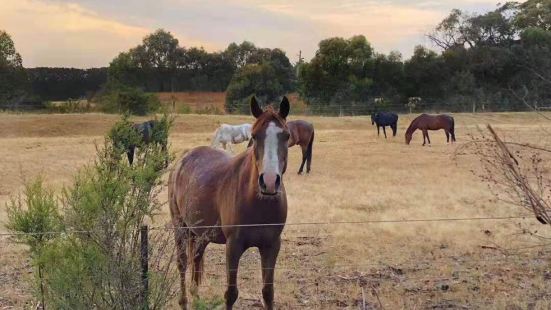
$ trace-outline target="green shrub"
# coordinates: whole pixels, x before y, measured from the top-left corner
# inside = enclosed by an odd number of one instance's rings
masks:
[[[146,115],[158,111],[161,106],[159,99],[154,94],[146,93],[136,88],[124,87],[114,89],[106,93],[101,99],[101,107],[103,112],[110,113],[127,113],[137,115]]]
[[[177,112],[180,114],[188,114],[192,113],[191,107],[187,104],[183,103],[179,105],[178,106]]]
[[[45,106],[48,111],[56,113],[78,113],[89,112],[91,109],[91,104],[86,100],[79,100],[69,99],[65,101],[49,101],[45,103]]]
[[[146,222],[150,221],[161,205],[158,200],[167,152],[160,146],[153,143],[140,146],[136,151],[136,160],[131,167],[125,159],[120,157],[121,146],[113,141],[122,137],[126,144],[134,139],[130,124],[126,116],[114,126],[105,140],[103,147],[97,149],[97,156],[94,162],[79,171],[70,187],[63,190],[58,201],[52,191],[43,188],[41,178],[27,186],[22,198],[12,200],[8,207],[9,229],[19,232],[33,232],[56,231],[60,233],[40,235],[21,236],[22,240],[30,245],[34,255],[33,264],[38,267],[44,303],[47,307],[55,309],[84,309],[92,307],[98,309],[138,309],[144,307],[143,299],[138,298],[142,292],[140,234],[140,227]],[[175,293],[175,285],[178,273],[172,264],[172,243],[168,235],[157,234],[154,242],[150,242],[149,253],[150,258],[148,303],[153,308],[163,308],[170,302]],[[161,125],[153,134],[160,138],[167,137],[171,123],[166,115],[159,121]]]

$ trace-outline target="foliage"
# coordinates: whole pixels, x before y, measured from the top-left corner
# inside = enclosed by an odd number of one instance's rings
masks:
[[[23,196],[12,197],[10,201],[7,205],[7,211],[8,217],[7,228],[10,230],[20,232],[25,234],[17,236],[20,241],[29,245],[31,249],[31,253],[37,253],[44,244],[55,236],[46,232],[58,231],[62,228],[61,217],[57,201],[53,191],[45,186],[42,177],[37,177],[36,179],[26,184],[23,192]]]
[[[113,89],[103,95],[100,101],[101,108],[104,112],[111,113],[127,113],[137,115],[146,115],[158,111],[161,105],[159,100],[155,94],[146,93],[137,88],[125,87]]]
[[[56,113],[76,113],[91,112],[92,107],[89,101],[85,100],[75,100],[70,98],[66,101],[54,102],[45,102],[45,106],[48,111]]]
[[[241,45],[231,44],[226,51],[235,67],[237,71],[232,78],[226,90],[226,102],[225,107],[227,112],[234,113],[248,113],[249,109],[247,103],[251,96],[255,95],[264,102],[269,103],[275,101],[295,88],[295,82],[294,69],[289,60],[283,51],[279,49],[256,48],[252,43],[244,42]]]
[[[129,166],[125,158],[119,156],[122,146],[113,140],[121,138],[125,141],[133,141],[136,134],[127,118],[123,118],[111,131],[102,148],[98,148],[95,162],[79,171],[71,187],[64,189],[58,202],[51,191],[42,189],[40,180],[32,184],[25,192],[23,201],[29,211],[25,211],[14,201],[8,211],[10,221],[8,228],[19,232],[52,230],[64,233],[41,235],[49,238],[41,241],[32,264],[40,266],[45,304],[48,307],[58,309],[79,309],[88,308],[92,305],[99,309],[135,309],[144,307],[143,299],[139,298],[142,291],[140,259],[139,228],[161,208],[158,197],[166,154],[162,147],[155,144],[139,145],[134,165]],[[175,292],[174,285],[177,273],[172,265],[170,242],[169,236],[162,236],[150,244],[150,268],[149,272],[150,289],[148,302],[151,309],[165,308]],[[153,134],[167,137],[170,121],[165,115],[160,121],[159,131]],[[34,239],[24,239],[32,246]],[[58,212],[60,203],[63,212]]]
[[[278,97],[284,95],[284,90],[280,82],[277,78],[274,69],[270,66],[266,64],[250,64],[242,68],[232,79],[226,93],[226,111],[230,113],[247,113],[249,110],[247,103],[251,96],[255,95],[265,102],[269,102],[273,101]]]
[[[22,65],[22,59],[20,55],[16,50],[15,45],[9,34],[2,30],[0,30],[0,106],[8,106],[17,104],[24,100],[26,94],[28,89],[28,83],[27,76]]]
[[[192,308],[196,310],[205,310],[216,309],[224,304],[224,299],[220,298],[215,298],[207,300],[206,299],[202,299],[196,298],[198,299],[194,299],[193,303]]]
[[[42,100],[49,101],[60,101],[67,100],[71,98],[85,98],[89,100],[102,90],[102,86],[107,82],[107,68],[75,69],[77,68],[57,68],[39,67],[26,69],[27,74],[29,78],[30,86],[33,94]]]

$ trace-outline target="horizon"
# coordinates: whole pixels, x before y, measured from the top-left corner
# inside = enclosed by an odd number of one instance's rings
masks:
[[[472,13],[480,13],[496,8],[499,3],[493,0],[427,1],[413,2],[405,0],[370,1],[347,0],[333,5],[330,0],[315,1],[309,0],[297,3],[287,0],[239,0],[223,1],[161,0],[154,2],[143,0],[132,1],[133,6],[129,8],[130,0],[112,2],[108,0],[4,0],[0,5],[0,28],[11,35],[26,68],[43,67],[92,68],[109,66],[110,61],[120,53],[138,45],[146,35],[161,28],[172,33],[183,47],[201,47],[210,52],[223,50],[232,42],[250,41],[259,47],[281,48],[293,63],[297,62],[299,50],[306,61],[310,60],[317,49],[319,41],[331,37],[348,37],[363,34],[371,44],[376,52],[387,54],[392,51],[399,51],[405,60],[410,57],[416,44],[436,49],[425,36],[455,8]]]

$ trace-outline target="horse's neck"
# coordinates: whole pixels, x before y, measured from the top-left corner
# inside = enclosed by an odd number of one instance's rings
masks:
[[[259,175],[259,173],[255,163],[254,155],[252,147],[244,152],[234,157],[230,164],[232,166],[228,170],[228,178],[230,178],[237,182],[238,182],[239,191],[241,191],[248,194],[255,198],[258,194],[258,189],[257,182]]]

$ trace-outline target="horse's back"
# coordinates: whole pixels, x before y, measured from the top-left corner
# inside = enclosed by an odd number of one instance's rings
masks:
[[[312,135],[314,131],[314,128],[312,123],[302,120],[291,121],[287,122],[287,126],[289,130],[291,135],[291,139],[289,141],[289,147],[296,144],[303,145],[307,145],[310,141]]]
[[[377,121],[381,123],[380,125],[391,125],[397,122],[398,120],[398,116],[396,113],[390,112],[381,112],[377,114]]]
[[[231,160],[231,156],[224,152],[210,147],[202,146],[194,149],[185,154],[183,158],[177,162],[169,177],[169,197],[171,204],[171,213],[177,222],[182,222],[189,226],[195,226],[216,225],[219,219],[219,215],[217,211],[215,202],[213,198],[217,189],[218,182],[222,168]]]
[[[422,129],[424,128],[432,130],[444,129],[448,129],[453,125],[454,121],[452,117],[446,114],[431,115],[424,113],[417,117],[414,121],[418,124],[418,127]]]

